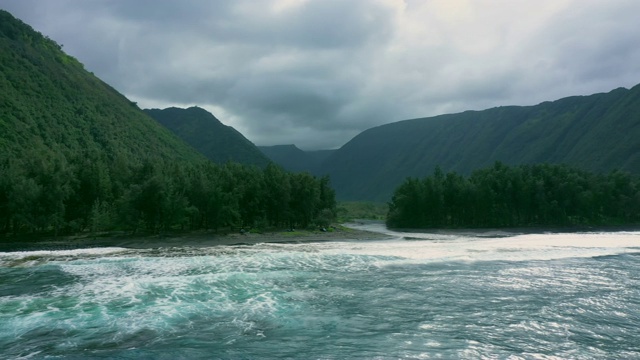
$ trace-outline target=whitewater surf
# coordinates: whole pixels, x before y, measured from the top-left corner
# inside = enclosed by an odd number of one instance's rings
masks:
[[[179,246],[144,249],[108,248],[0,253],[0,358],[196,358],[393,358],[640,358],[640,232],[613,232],[522,234],[479,234],[394,233],[374,224],[360,227],[390,234],[391,240],[288,243],[201,247]]]

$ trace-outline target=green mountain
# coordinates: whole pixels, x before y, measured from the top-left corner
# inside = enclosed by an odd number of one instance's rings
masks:
[[[257,147],[240,133],[232,127],[223,124],[213,115],[200,107],[192,107],[185,109],[172,107],[165,109],[144,109],[146,113],[168,129],[173,132],[211,160],[217,163],[222,163],[230,161],[265,167],[270,161]]]
[[[292,144],[290,145],[261,146],[257,147],[268,157],[274,162],[278,164],[288,171],[299,172],[308,172],[312,174],[319,174],[321,167],[321,165],[335,150],[304,151]]]
[[[196,131],[202,136],[198,144],[208,155],[226,163],[222,165],[213,163],[112,88],[85,70],[78,61],[62,52],[60,46],[7,13],[0,10],[0,245],[20,243],[24,239],[63,235],[85,235],[86,242],[105,231],[127,231],[159,234],[173,231],[198,230],[231,231],[238,228],[292,227],[327,226],[335,217],[335,199],[328,178],[316,178],[308,174],[289,174],[271,162],[252,144],[234,130],[221,124],[210,114],[200,108],[148,110],[164,124],[176,129],[184,136]],[[264,165],[263,169],[253,166],[244,166],[227,160]]]
[[[402,121],[373,128],[361,133],[329,157],[322,166],[322,173],[329,174],[339,199],[388,201],[394,189],[407,177],[423,177],[429,175],[437,165],[445,172],[455,171],[462,174],[468,174],[477,169],[487,167],[497,161],[511,165],[545,163],[567,164],[591,171],[602,172],[618,169],[640,174],[640,84],[630,89],[619,88],[608,93],[570,97],[533,106],[510,106]]]
[[[0,10],[0,154],[15,160],[41,152],[59,153],[68,159],[75,158],[89,159],[104,156],[112,160],[118,158],[137,161],[152,157],[181,160],[191,160],[202,159],[197,152],[145,114],[132,102],[89,72],[74,58],[65,54],[57,43],[37,32],[7,12]]]

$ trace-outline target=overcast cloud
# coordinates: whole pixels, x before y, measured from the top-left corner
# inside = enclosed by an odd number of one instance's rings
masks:
[[[640,84],[640,1],[634,0],[289,0],[216,0],[163,1],[155,0],[0,0],[0,6],[64,46],[64,50],[84,63],[85,67],[144,108],[186,107],[196,105],[209,110],[225,124],[233,126],[257,145],[294,144],[303,149],[337,148],[365,129],[398,120],[507,105],[531,105],[572,95],[585,95]]]

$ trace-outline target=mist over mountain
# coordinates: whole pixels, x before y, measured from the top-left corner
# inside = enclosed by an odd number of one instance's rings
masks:
[[[211,160],[217,163],[224,163],[230,161],[263,167],[267,165],[270,161],[257,147],[240,133],[232,127],[222,124],[214,115],[199,107],[192,107],[185,109],[172,107],[164,109],[144,109],[146,113],[192,146]]]

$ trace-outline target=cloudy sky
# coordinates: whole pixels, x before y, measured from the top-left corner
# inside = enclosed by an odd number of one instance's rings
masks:
[[[233,126],[257,145],[292,144],[307,150],[339,147],[366,128],[399,120],[506,105],[531,105],[572,95],[585,95],[640,84],[640,1],[634,0],[218,0],[0,0],[0,6],[64,46],[63,50],[79,59],[88,69],[144,108],[186,107],[196,105],[209,110],[225,124]]]

